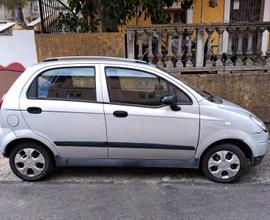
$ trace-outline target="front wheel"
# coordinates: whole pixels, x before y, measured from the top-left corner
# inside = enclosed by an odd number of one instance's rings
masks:
[[[27,143],[22,143],[13,148],[10,155],[9,159],[9,163],[11,168],[15,175],[22,179],[26,181],[38,181],[43,179],[47,176],[53,171],[54,165],[53,160],[50,155],[48,151],[42,146],[38,144],[29,142]]]
[[[201,165],[201,169],[204,175],[213,181],[222,183],[226,183],[233,182],[242,176],[246,168],[246,159],[245,155],[242,150],[235,145],[231,144],[221,144],[212,148],[204,154]]]

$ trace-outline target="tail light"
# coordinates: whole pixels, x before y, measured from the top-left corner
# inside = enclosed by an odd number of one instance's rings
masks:
[[[2,106],[4,100],[5,94],[4,94],[1,99],[0,102],[0,110]]]

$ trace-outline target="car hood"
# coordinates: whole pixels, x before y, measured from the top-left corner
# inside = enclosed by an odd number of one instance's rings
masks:
[[[230,111],[238,113],[244,114],[248,116],[252,114],[252,113],[245,109],[237,105],[226,100],[222,99],[222,103],[217,105],[220,106],[218,107],[229,111]]]

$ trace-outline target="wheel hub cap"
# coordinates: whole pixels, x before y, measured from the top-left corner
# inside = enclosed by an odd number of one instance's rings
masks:
[[[209,158],[208,163],[208,168],[210,173],[215,177],[221,179],[227,179],[236,176],[240,169],[240,161],[237,155],[234,153],[230,151],[223,150],[221,151],[216,152]]]
[[[18,171],[23,175],[29,177],[35,177],[39,175],[44,171],[45,167],[45,161],[44,157],[38,150],[31,148],[26,148],[21,150],[16,154],[15,159],[15,166]]]

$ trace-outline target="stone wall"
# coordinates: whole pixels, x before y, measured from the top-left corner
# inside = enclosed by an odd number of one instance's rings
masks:
[[[125,57],[125,37],[124,33],[92,33],[70,34],[67,33],[63,34],[37,35],[35,36],[37,51],[38,60],[41,61],[45,59],[45,58],[61,56],[104,56],[121,57]]]
[[[270,73],[258,72],[238,72],[240,73],[224,74],[192,74],[180,75],[174,74],[175,76],[180,78],[195,86],[196,87],[209,92],[215,95],[230,101],[239,105],[249,110],[266,122],[270,123]]]
[[[244,73],[222,74],[185,74],[187,75],[173,74],[175,76],[188,82],[196,87],[209,92],[214,95],[218,96],[235,103],[249,110],[266,122],[270,123],[270,74],[261,72],[242,72]],[[0,98],[6,92],[9,87],[13,82],[20,74],[15,72],[7,71],[0,71]]]

